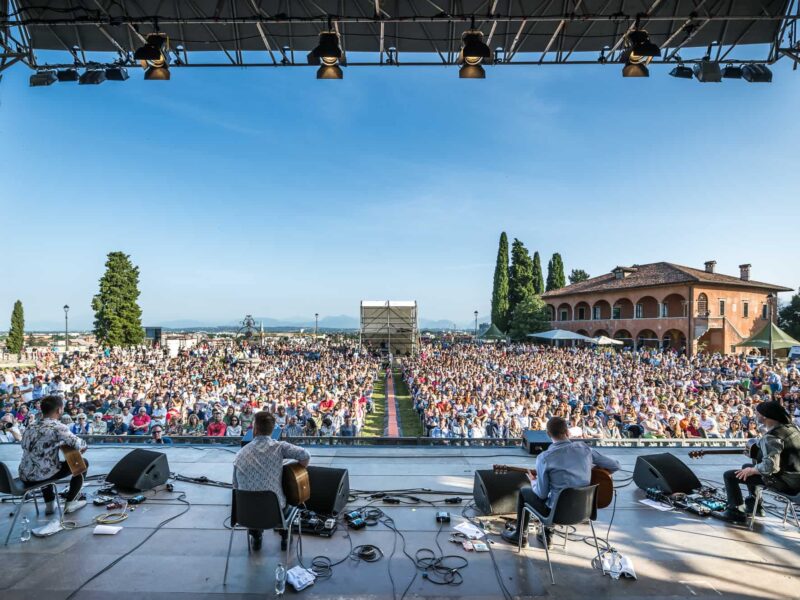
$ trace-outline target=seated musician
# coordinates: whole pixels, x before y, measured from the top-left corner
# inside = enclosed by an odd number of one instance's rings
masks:
[[[568,424],[562,417],[553,417],[547,422],[546,431],[553,443],[545,451],[538,455],[536,462],[536,476],[529,472],[528,476],[531,481],[531,488],[525,487],[520,490],[517,506],[517,527],[503,532],[502,537],[507,541],[516,545],[521,531],[523,547],[527,545],[528,513],[523,512],[523,506],[526,502],[542,515],[548,515],[558,492],[569,487],[582,487],[590,484],[592,467],[598,467],[613,473],[621,467],[617,461],[599,453],[583,442],[569,440]],[[551,528],[543,528],[539,538],[550,548],[553,532]]]
[[[282,487],[283,459],[294,459],[304,467],[309,464],[310,456],[305,449],[287,442],[273,440],[271,435],[275,426],[275,417],[269,412],[261,411],[256,413],[253,422],[253,441],[240,450],[234,461],[233,488],[248,491],[271,491],[275,493],[283,510],[286,505],[286,499]],[[251,537],[251,547],[255,550],[260,550],[262,543],[262,530],[248,530]]]
[[[779,492],[792,494],[800,492],[800,429],[791,423],[791,419],[782,405],[776,401],[768,401],[757,404],[755,416],[763,435],[756,440],[760,459],[755,465],[743,465],[742,469],[725,471],[724,476],[728,507],[724,514],[731,522],[744,522],[749,514],[753,512],[755,501],[755,486],[764,486]],[[749,497],[743,502],[740,484],[748,487]]]
[[[63,399],[57,396],[47,396],[41,400],[42,419],[37,421],[25,429],[21,444],[23,453],[19,468],[20,479],[28,485],[55,478],[63,478],[72,473],[67,463],[60,460],[59,453],[60,446],[67,446],[84,452],[86,448],[85,442],[71,432],[68,426],[61,422],[63,411]],[[86,501],[79,498],[83,482],[83,475],[72,476],[66,498],[64,513],[71,513],[86,505]],[[49,515],[55,513],[55,485],[50,485],[41,489],[46,504],[45,514]]]

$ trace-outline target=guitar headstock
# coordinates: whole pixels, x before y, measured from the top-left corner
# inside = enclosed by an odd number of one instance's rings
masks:
[[[705,451],[703,450],[699,450],[695,451],[691,451],[688,453],[689,457],[693,459],[697,459],[701,458],[705,455]]]
[[[493,470],[495,474],[505,474],[509,472],[508,466],[507,465],[499,464],[494,464],[493,466]]]

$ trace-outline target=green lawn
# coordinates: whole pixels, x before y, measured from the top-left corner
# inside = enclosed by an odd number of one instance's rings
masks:
[[[403,378],[401,369],[394,369],[393,374],[395,390],[395,395],[397,402],[399,422],[403,437],[414,437],[423,435],[423,429],[418,414],[414,409],[408,388]]]
[[[364,425],[361,432],[361,436],[383,436],[385,427],[386,404],[385,387],[385,379],[384,372],[381,371],[374,385],[374,390],[372,395],[373,407],[373,412],[366,415]]]

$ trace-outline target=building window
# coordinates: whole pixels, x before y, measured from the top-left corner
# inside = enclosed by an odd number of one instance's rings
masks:
[[[725,303],[726,301],[720,298],[719,303],[719,316],[725,316]]]
[[[708,299],[706,294],[702,293],[698,296],[697,305],[697,312],[698,316],[703,317],[709,317],[708,303]]]
[[[594,306],[593,309],[593,320],[600,320],[601,318],[601,307],[599,306]]]
[[[585,314],[585,307],[579,307],[577,313],[578,311],[578,319],[580,320],[584,320],[586,319]]]
[[[667,303],[660,303],[660,317],[664,318],[668,317],[668,307]]]
[[[762,307],[762,316],[761,318],[765,320],[768,318],[768,305],[766,304],[765,303]]]
[[[688,304],[687,300],[682,303],[682,313],[683,317],[688,317],[689,311]]]
[[[749,315],[749,302],[744,300],[743,305],[743,317],[748,319]]]
[[[636,304],[635,309],[635,318],[639,319],[643,318],[643,305],[639,303],[640,304]]]
[[[612,309],[612,319],[620,319],[621,317],[621,307],[615,305]]]
[[[566,321],[567,319],[567,310],[561,310],[560,315],[560,320],[562,321]]]

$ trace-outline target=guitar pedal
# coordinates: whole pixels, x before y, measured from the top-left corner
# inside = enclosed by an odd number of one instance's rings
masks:
[[[336,524],[336,520],[334,518],[330,518],[325,521],[324,525],[325,529],[334,529],[334,528]]]

